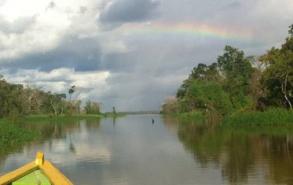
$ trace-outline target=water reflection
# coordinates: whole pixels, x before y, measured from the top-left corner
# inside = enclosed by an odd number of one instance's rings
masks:
[[[40,150],[44,151],[46,158],[50,160],[67,176],[76,184],[93,185],[99,184],[106,185],[126,184],[131,185],[158,185],[162,184],[167,185],[190,184],[215,184],[222,181],[219,173],[213,169],[202,170],[192,163],[194,161],[187,152],[183,150],[182,145],[178,140],[177,136],[177,132],[169,132],[158,115],[144,116],[133,116],[117,118],[113,128],[113,118],[101,120],[101,123],[90,123],[86,121],[79,121],[76,123],[43,125],[39,124],[31,127],[38,128],[40,133],[43,133],[44,140],[24,147],[22,151],[11,154],[5,159],[3,164],[0,168],[1,173],[9,171],[16,168],[33,159],[36,151]],[[213,174],[215,178],[211,179],[205,177],[209,174]],[[152,116],[156,121],[155,125],[151,123]]]
[[[47,159],[51,160],[67,176],[76,184],[91,185],[114,185],[118,184],[137,185],[176,185],[180,184],[199,185],[224,184],[293,184],[292,174],[293,168],[293,132],[287,129],[234,129],[220,128],[214,125],[200,125],[195,123],[184,123],[171,117],[163,118],[157,115],[146,115],[142,116],[130,116],[114,119],[110,118],[101,120],[73,120],[63,123],[53,121],[24,124],[28,128],[37,130],[42,136],[40,140],[20,148],[15,152],[0,157],[0,174],[16,168],[32,160],[38,150],[44,151]],[[151,119],[155,119],[154,125]]]
[[[38,140],[24,146],[19,146],[19,149],[15,152],[14,150],[10,151],[7,149],[8,153],[6,155],[12,152],[16,154],[10,154],[11,159],[6,160],[7,156],[4,155],[0,157],[2,163],[0,163],[0,168],[2,167],[4,171],[8,171],[13,169],[31,160],[31,156],[34,156],[36,152],[40,150],[43,151],[48,159],[54,161],[55,164],[60,164],[64,165],[79,161],[84,159],[89,160],[93,160],[101,158],[108,161],[110,153],[106,149],[102,148],[93,149],[90,144],[87,140],[89,136],[89,131],[99,129],[100,123],[100,119],[89,119],[87,120],[67,120],[59,121],[55,120],[27,123],[23,124],[23,126],[29,129],[36,130],[40,135]],[[12,163],[7,165],[7,162],[12,162]]]
[[[177,123],[181,121],[169,119],[165,120],[170,124],[179,125],[178,132],[178,137],[188,151],[192,153],[196,162],[200,164],[202,168],[209,168],[213,166],[218,167],[221,172],[223,177],[231,184],[251,184],[253,179],[258,184],[293,184],[292,171],[293,173],[293,132],[289,130],[274,128],[274,132],[271,132],[271,129],[267,130],[259,129],[252,129],[248,130],[243,128],[241,129],[212,127],[204,125],[183,123]]]
[[[114,128],[115,126],[117,117],[115,115],[112,119],[112,122]]]

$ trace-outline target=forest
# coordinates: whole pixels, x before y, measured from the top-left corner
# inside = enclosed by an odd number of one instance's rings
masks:
[[[67,92],[60,94],[50,92],[46,92],[37,88],[26,87],[20,84],[14,84],[8,83],[2,76],[0,79],[0,118],[7,117],[11,118],[15,118],[28,115],[49,115],[53,116],[66,115],[74,115],[83,113],[90,114],[100,114],[100,108],[98,102],[87,101],[83,109],[80,100],[72,100],[71,96],[75,93],[76,89],[74,85],[69,88]]]
[[[188,78],[184,80],[177,92],[176,97],[167,99],[162,107],[162,112],[168,114],[178,113],[176,114],[200,112],[206,115],[215,115],[220,118],[224,118],[228,116],[237,116],[240,120],[242,116],[256,118],[263,115],[274,117],[272,114],[280,115],[280,113],[285,111],[286,116],[288,110],[292,111],[293,93],[293,24],[289,28],[289,34],[280,48],[273,47],[264,54],[260,56],[246,56],[242,50],[229,46],[225,46],[223,54],[218,57],[215,63],[208,65],[200,63],[192,69],[191,73]],[[288,114],[292,122],[292,112]]]
[[[80,100],[72,100],[72,95],[76,92],[76,88],[74,85],[70,87],[66,93],[62,94],[58,94],[50,92],[46,92],[37,88],[26,87],[22,85],[9,83],[1,76],[0,85],[0,148],[4,148],[0,152],[0,156],[4,153],[14,149],[29,141],[40,139],[40,133],[34,129],[26,128],[29,123],[36,122],[40,123],[43,121],[51,122],[53,126],[57,123],[73,122],[80,119],[99,119],[101,115],[99,103],[91,101],[87,101],[83,107]]]

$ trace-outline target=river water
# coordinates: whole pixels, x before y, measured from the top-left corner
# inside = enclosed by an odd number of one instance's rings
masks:
[[[36,152],[42,150],[45,154],[45,158],[52,162],[76,185],[201,185],[224,184],[293,184],[293,133],[285,129],[220,129],[213,126],[205,126],[192,123],[184,123],[172,118],[164,118],[159,115],[137,115],[123,117],[115,120],[111,118],[98,120],[77,120],[73,122],[61,124],[52,122],[48,123],[32,124],[30,129],[37,129],[43,136],[40,141],[29,144],[0,157],[0,175],[33,160]],[[152,119],[156,120],[154,125]]]

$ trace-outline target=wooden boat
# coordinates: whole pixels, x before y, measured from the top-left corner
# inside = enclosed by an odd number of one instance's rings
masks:
[[[47,179],[48,183],[44,183],[40,182],[34,183],[35,184],[41,185],[45,184],[56,185],[73,185],[73,183],[65,176],[50,162],[44,159],[44,155],[41,151],[36,154],[36,158],[35,161],[29,163],[15,170],[0,177],[0,185],[16,185],[21,184],[32,185],[32,183],[24,183],[20,180],[24,179],[37,172],[41,175]]]

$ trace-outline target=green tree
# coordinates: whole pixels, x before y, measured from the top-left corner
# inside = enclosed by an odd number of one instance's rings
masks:
[[[179,111],[179,107],[178,102],[176,98],[177,97],[170,97],[166,99],[164,104],[162,106],[162,112],[165,113],[169,114],[172,113],[178,113]]]
[[[268,100],[271,105],[288,107],[288,108],[292,109],[293,93],[293,25],[290,26],[289,35],[286,39],[285,43],[279,48],[273,48],[269,50],[266,54],[261,57],[261,60],[266,66],[264,73],[263,72],[262,82],[267,91],[266,90]]]
[[[86,103],[85,107],[84,108],[84,109],[87,115],[88,114],[100,114],[100,108],[99,103],[90,101],[89,99]]]
[[[217,63],[213,63],[210,65],[208,65],[200,63],[197,67],[193,68],[192,72],[190,76],[190,78],[197,80],[217,81],[221,80],[220,79],[219,71],[218,69],[218,65]]]
[[[69,94],[69,99],[71,102],[72,95],[75,91],[75,87],[77,86],[73,85],[69,88],[68,92]]]
[[[182,99],[185,96],[188,89],[190,85],[194,80],[209,81],[215,81],[220,82],[221,80],[221,76],[220,76],[217,63],[213,63],[210,65],[209,66],[205,64],[199,63],[196,68],[195,66],[192,71],[187,80],[185,80],[178,90],[176,96],[178,99]]]
[[[61,114],[68,113],[72,114],[73,113],[80,113],[80,108],[81,102],[80,100],[72,101],[66,101],[66,94],[55,94],[50,92],[45,92],[37,88],[25,87],[19,84],[9,84],[0,74],[0,117],[4,117],[8,116],[12,117],[16,117],[20,115],[35,114],[52,114],[56,116]],[[72,86],[69,90],[70,96],[75,90],[75,86]]]
[[[249,83],[253,70],[252,66],[249,60],[245,57],[244,52],[236,48],[230,46],[226,46],[224,50],[224,54],[218,57],[218,65],[224,77],[224,86],[225,90],[229,93],[231,102],[232,102],[234,108],[239,109],[249,105],[250,101],[248,96],[249,92]]]
[[[188,90],[184,101],[188,103],[189,111],[195,110],[199,110],[205,112],[211,112],[218,113],[222,115],[225,115],[232,111],[232,106],[230,100],[229,101],[229,96],[224,90],[221,85],[215,82],[211,81],[200,81],[196,80],[194,81],[193,81]]]

